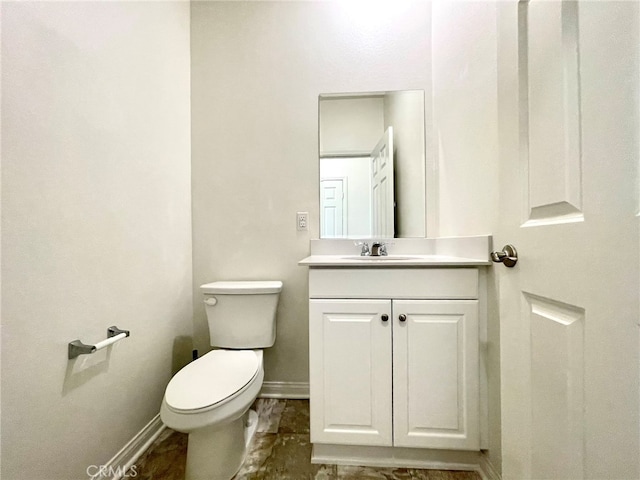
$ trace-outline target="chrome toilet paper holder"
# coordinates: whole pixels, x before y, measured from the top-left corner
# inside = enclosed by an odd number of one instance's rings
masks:
[[[73,359],[84,354],[92,354],[113,344],[122,339],[130,336],[130,331],[120,329],[116,326],[112,326],[107,329],[107,339],[93,345],[84,344],[79,340],[74,340],[68,344],[68,359]]]

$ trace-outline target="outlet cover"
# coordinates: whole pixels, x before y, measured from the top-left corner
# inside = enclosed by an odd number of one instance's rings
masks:
[[[308,212],[297,212],[297,216],[296,227],[298,231],[307,231],[308,229]]]

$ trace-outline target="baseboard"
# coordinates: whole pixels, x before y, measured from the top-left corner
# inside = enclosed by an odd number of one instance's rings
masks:
[[[309,384],[306,382],[290,382],[264,381],[259,397],[262,398],[297,399],[309,399]]]
[[[369,466],[379,468],[411,468],[445,470],[460,470],[480,472],[480,452],[474,451],[462,451],[391,447],[381,447],[323,444],[315,443],[312,449],[311,463],[318,464],[327,464],[346,465]]]
[[[502,478],[500,473],[498,472],[486,453],[483,451],[480,457],[480,464],[479,462],[480,471],[479,472],[483,480],[501,480]]]
[[[100,466],[98,473],[92,476],[90,480],[120,480],[123,478],[127,478],[126,474],[129,469],[133,469],[135,463],[140,457],[158,437],[166,427],[162,422],[159,413],[117,453],[104,465]],[[133,470],[127,477],[132,477]]]

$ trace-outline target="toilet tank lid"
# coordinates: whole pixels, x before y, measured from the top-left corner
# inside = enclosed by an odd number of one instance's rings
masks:
[[[219,281],[202,285],[200,287],[203,293],[208,294],[266,294],[279,293],[282,289],[283,283],[280,281]]]

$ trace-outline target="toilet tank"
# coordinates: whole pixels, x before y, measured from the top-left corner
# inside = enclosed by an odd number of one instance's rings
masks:
[[[224,348],[239,349],[268,348],[274,344],[276,335],[276,311],[280,292],[282,288],[282,281],[221,281],[205,284],[200,287],[204,295],[204,300],[208,322],[211,346]]]

